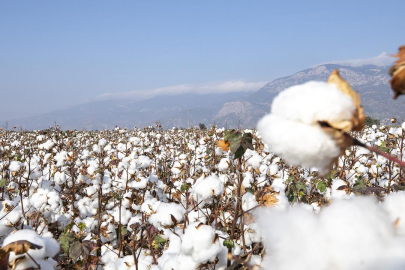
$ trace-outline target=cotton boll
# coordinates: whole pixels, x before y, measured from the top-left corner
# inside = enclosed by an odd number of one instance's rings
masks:
[[[379,206],[373,198],[360,197],[349,200],[334,200],[331,205],[326,207],[318,214],[307,211],[300,206],[296,206],[285,212],[275,211],[270,209],[257,212],[261,231],[264,237],[268,253],[262,266],[266,269],[312,269],[316,270],[327,269],[402,269],[405,265],[405,260],[402,254],[405,250],[403,239],[395,236],[393,227],[386,212]],[[291,254],[294,254],[294,260],[290,259]]]
[[[347,194],[345,190],[338,190],[339,187],[347,185],[348,184],[344,181],[338,178],[334,178],[336,179],[333,179],[332,186],[331,197],[334,199],[349,199],[355,195],[353,193]]]
[[[179,222],[183,221],[183,216],[185,212],[184,208],[180,205],[175,203],[160,203],[158,207],[157,208],[156,213],[152,214],[149,219],[149,222],[155,226],[155,227],[160,228],[163,226],[169,226],[173,225],[173,221],[171,216],[172,216]]]
[[[192,188],[191,192],[193,193],[195,199],[199,201],[203,200],[210,199],[214,196],[218,196],[224,192],[224,186],[221,180],[218,178],[214,176],[210,176],[198,181]]]
[[[250,153],[246,154],[245,152],[245,156],[249,156],[247,158],[246,164],[251,166],[255,169],[259,167],[261,163],[262,159],[262,157],[256,152],[249,149],[246,152],[250,151]]]
[[[332,124],[347,121],[351,121],[354,112],[356,108],[351,98],[343,93],[333,84],[314,81],[291,87],[281,92],[273,101],[271,114],[266,116],[259,121],[258,126],[258,130],[271,151],[285,159],[290,165],[299,165],[310,168],[315,167],[319,168],[322,174],[327,172],[332,161],[339,156],[341,151],[340,147],[335,140],[320,127],[317,121],[325,121]]]
[[[24,240],[42,247],[38,249],[30,249],[28,252],[33,258],[38,259],[42,259],[46,257],[53,257],[59,250],[59,246],[58,242],[54,239],[50,238],[45,238],[39,235],[35,231],[23,229],[25,230],[20,230],[10,235],[5,239],[3,243],[3,247],[9,244],[20,240]],[[9,261],[11,261],[18,257],[22,255],[15,255],[12,252],[10,255]]]
[[[228,170],[230,162],[229,159],[225,158],[222,158],[219,163],[218,166],[218,170],[222,172],[224,172]]]
[[[9,166],[9,170],[12,172],[16,172],[20,170],[22,164],[18,161],[11,161]]]
[[[252,245],[253,243],[257,243],[261,241],[260,229],[258,224],[256,223],[251,223],[247,225],[246,225],[244,229],[244,232],[245,244],[248,246]]]
[[[248,192],[246,192],[242,197],[242,209],[245,211],[249,210],[257,206],[258,204],[255,197],[252,193]]]
[[[152,161],[149,157],[145,156],[139,156],[138,159],[138,164],[140,168],[147,168],[151,165]]]
[[[326,174],[332,161],[340,154],[341,150],[339,146],[333,138],[322,130],[319,125],[309,125],[294,121],[284,119],[272,114],[270,114],[261,119],[258,124],[258,129],[261,133],[264,140],[272,151],[285,159],[288,164],[295,166],[300,165],[307,168],[316,167]]]
[[[132,213],[128,210],[125,207],[121,206],[121,224],[123,225],[127,225],[129,220],[131,219],[132,215]],[[118,222],[119,222],[120,218],[120,212],[118,207],[117,206],[114,210],[112,215],[113,215],[115,221]]]
[[[181,236],[182,242],[181,247],[181,251],[185,254],[191,256],[195,262],[200,263],[207,263],[208,261],[212,262],[214,260],[224,247],[220,245],[220,241],[218,239],[214,244],[215,232],[212,227],[205,225],[199,225],[199,226],[195,223],[188,225],[185,231],[185,234]]]

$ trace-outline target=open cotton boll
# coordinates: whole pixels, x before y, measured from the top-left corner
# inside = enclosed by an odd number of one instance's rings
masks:
[[[12,161],[9,166],[9,170],[12,172],[16,172],[20,170],[21,166],[21,163],[18,161]]]
[[[295,166],[300,165],[308,168],[315,167],[319,168],[321,172],[327,172],[332,161],[339,156],[341,149],[329,134],[324,132],[319,125],[309,125],[294,121],[283,119],[278,116],[270,114],[261,119],[258,124],[258,130],[262,133],[263,139],[268,145],[271,151],[282,157],[289,164]]]
[[[188,225],[185,231],[185,234],[181,236],[182,243],[181,244],[181,252],[192,257],[195,262],[200,263],[205,263],[214,261],[217,256],[221,251],[225,247],[221,245],[219,240],[214,242],[215,234],[215,230],[211,226],[205,225],[199,225],[195,223]]]
[[[246,192],[242,197],[242,209],[245,211],[249,210],[257,206],[258,204],[258,202],[256,200],[255,195],[249,192]]]
[[[8,236],[4,241],[2,246],[4,247],[9,244],[20,240],[24,240],[42,247],[38,249],[31,249],[28,251],[29,255],[36,259],[43,259],[46,257],[52,257],[56,255],[59,251],[59,245],[57,241],[53,238],[43,237],[37,234],[35,231],[31,230],[23,229],[25,230],[20,230]],[[13,261],[16,258],[22,255],[15,255],[14,253],[10,253],[9,261]]]
[[[281,92],[273,101],[272,106],[271,114],[264,117],[258,122],[258,130],[271,151],[285,159],[290,165],[299,165],[310,168],[313,167],[319,168],[321,174],[325,174],[328,170],[333,160],[337,158],[342,151],[341,147],[336,140],[319,125],[318,121],[325,121],[330,124],[350,122],[356,109],[354,102],[349,96],[340,91],[336,85],[323,82],[316,82],[312,81],[303,84],[291,87]]]
[[[375,198],[363,197],[357,197],[350,200],[334,200],[331,205],[326,207],[318,214],[308,211],[299,205],[285,211],[275,211],[271,209],[267,209],[256,212],[262,234],[268,252],[262,265],[265,269],[311,269],[315,270],[328,269],[402,269],[405,265],[405,259],[403,255],[405,251],[405,243],[402,238],[395,235],[393,225],[386,211],[378,205]],[[294,259],[291,259],[291,254],[294,254]]]
[[[213,197],[213,196],[217,196],[223,193],[224,191],[224,187],[223,182],[217,177],[213,176],[209,176],[199,181],[192,187],[192,188],[191,192],[193,193],[195,199],[198,201],[209,199]]]
[[[150,216],[149,221],[152,224],[157,228],[161,228],[163,226],[169,226],[174,225],[173,222],[171,215],[179,222],[183,220],[183,216],[185,212],[185,210],[181,205],[174,203],[160,203],[155,213]]]

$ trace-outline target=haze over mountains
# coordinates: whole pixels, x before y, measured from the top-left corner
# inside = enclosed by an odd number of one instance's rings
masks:
[[[195,126],[202,122],[207,126],[215,123],[219,126],[226,126],[231,129],[239,126],[247,128],[255,128],[257,122],[262,116],[270,111],[270,106],[273,99],[279,92],[290,86],[313,80],[326,81],[330,73],[335,69],[339,69],[341,74],[352,86],[356,91],[360,92],[366,115],[382,120],[386,120],[393,116],[399,119],[405,118],[404,101],[400,98],[394,102],[392,98],[392,91],[389,85],[388,66],[365,65],[361,66],[330,64],[324,64],[301,71],[292,75],[274,80],[268,83],[256,92],[243,93],[197,94],[184,94],[165,96],[159,96],[145,100],[139,101],[113,99],[92,102],[53,112],[36,116],[12,120],[9,120],[9,126],[21,126],[25,129],[44,129],[56,123],[64,129],[98,129],[113,128],[117,125],[121,127],[141,127],[153,125],[158,119],[164,128]]]

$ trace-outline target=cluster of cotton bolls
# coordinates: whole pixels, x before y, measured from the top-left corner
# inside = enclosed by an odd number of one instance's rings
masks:
[[[121,129],[98,131],[65,131],[54,129],[43,131],[21,132],[0,131],[0,243],[16,230],[26,229],[40,233],[44,238],[55,237],[61,244],[61,250],[52,265],[64,269],[72,268],[76,264],[99,262],[107,269],[225,269],[229,263],[258,269],[261,265],[268,269],[272,265],[293,269],[295,265],[283,265],[285,254],[297,253],[301,250],[288,250],[291,239],[308,228],[309,232],[324,224],[330,224],[329,216],[344,216],[344,210],[349,208],[344,200],[354,201],[353,209],[362,209],[365,203],[356,197],[375,194],[377,199],[384,202],[380,205],[370,199],[371,211],[384,218],[370,233],[381,232],[380,241],[397,242],[396,238],[404,232],[398,194],[384,195],[403,189],[403,170],[380,156],[358,147],[348,148],[338,160],[332,172],[323,178],[316,168],[293,167],[271,152],[271,145],[261,139],[267,135],[251,130],[244,130],[253,134],[252,149],[247,149],[240,161],[234,159],[232,154],[216,146],[216,142],[224,137],[224,128],[214,128],[208,131],[171,129],[165,131],[151,127],[144,129]],[[373,126],[355,134],[358,139],[400,158],[404,155],[402,127]],[[98,248],[76,257],[70,255],[70,247],[91,241]],[[320,229],[319,238],[314,233],[299,239],[308,252],[317,239],[328,236],[329,231]],[[354,228],[335,229],[337,233],[351,233],[365,224],[350,223]],[[274,212],[263,212],[264,221],[254,215],[262,208],[272,208]],[[300,227],[293,227],[301,218],[309,220]],[[365,219],[372,224],[374,216],[363,213]],[[325,258],[325,264],[332,264],[337,257]],[[390,227],[397,236],[387,236]],[[353,210],[352,217],[356,216],[360,210]],[[312,256],[308,253],[299,260]],[[352,244],[362,251],[362,246]],[[391,258],[396,258],[393,250]]]

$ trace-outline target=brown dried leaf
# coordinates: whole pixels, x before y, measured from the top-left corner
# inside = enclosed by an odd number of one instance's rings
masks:
[[[336,85],[341,92],[349,96],[353,101],[355,105],[356,109],[351,120],[346,122],[346,121],[338,123],[328,123],[333,127],[341,130],[345,132],[358,131],[362,130],[364,125],[365,117],[361,103],[360,95],[354,91],[351,87],[340,75],[338,70],[334,70],[330,75],[328,79],[328,83]]]
[[[221,140],[217,142],[217,146],[221,148],[224,151],[229,151],[230,147],[230,142],[224,141],[225,140]]]
[[[36,250],[36,249],[40,249],[43,247],[25,240],[20,240],[11,243],[2,248],[5,252],[13,252],[17,255],[20,255],[26,253],[31,249]]]
[[[394,94],[394,99],[395,99],[400,95],[404,94],[405,92],[405,45],[404,45],[399,48],[398,54],[393,56],[399,58],[391,68],[389,72],[389,73],[392,77],[391,81],[391,86],[395,93]]]

